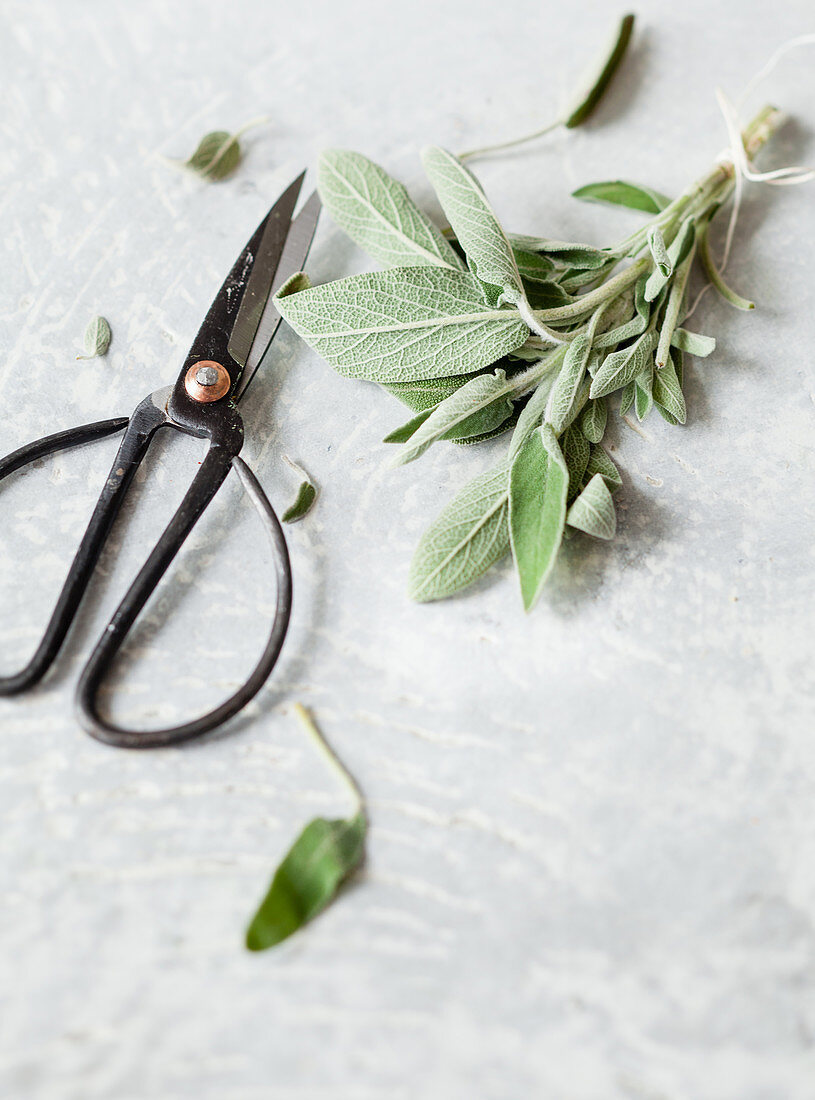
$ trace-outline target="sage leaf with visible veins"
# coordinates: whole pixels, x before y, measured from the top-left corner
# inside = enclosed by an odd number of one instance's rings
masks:
[[[574,197],[587,202],[622,206],[651,214],[658,214],[669,205],[671,200],[657,191],[645,186],[620,180],[613,180],[586,185],[571,193]]]
[[[342,375],[388,383],[476,372],[524,343],[530,331],[516,311],[486,309],[477,281],[469,274],[437,267],[408,267],[358,275],[291,294],[287,282],[274,299],[283,318]]]
[[[528,611],[533,607],[553,566],[562,538],[565,520],[569,477],[565,461],[552,428],[544,425],[529,436],[514,458],[509,477],[509,528],[512,552],[520,582],[524,608]]]
[[[223,180],[233,173],[241,162],[243,155],[239,139],[249,129],[267,121],[265,117],[252,120],[233,133],[226,131],[212,131],[202,138],[194,153],[185,161],[175,162],[206,179],[217,181]]]
[[[562,431],[585,373],[591,349],[591,338],[582,333],[571,342],[565,356],[564,362],[550,395],[546,418],[557,436]]]
[[[427,174],[453,230],[466,255],[468,266],[483,289],[485,299],[491,307],[508,304],[529,310],[518,266],[509,241],[476,178],[454,155],[437,146],[429,146],[422,151],[422,160]]]
[[[682,328],[678,328],[672,333],[671,346],[699,358],[704,358],[708,356],[715,350],[716,344],[715,338],[686,330]]]
[[[496,561],[505,555],[509,547],[509,536],[507,522],[508,494],[508,463],[503,459],[498,465],[476,477],[459,492],[425,531],[416,549],[410,568],[409,593],[419,603],[449,596],[476,580]]]
[[[681,386],[678,379],[672,357],[669,356],[666,365],[654,372],[653,381],[653,398],[659,408],[669,413],[675,422],[682,424],[686,423],[686,405]]]
[[[633,14],[627,14],[621,20],[611,40],[600,56],[587,71],[580,84],[580,88],[563,114],[564,125],[568,128],[573,128],[583,123],[595,109],[611,81],[623,58],[632,34],[635,18]]]
[[[593,379],[590,394],[593,399],[603,396],[625,386],[636,378],[645,365],[645,360],[653,348],[655,341],[653,334],[649,332],[644,334],[633,344],[610,354],[606,357]]]
[[[616,466],[602,446],[593,445],[584,476],[589,478],[599,473],[604,479],[612,492],[622,486],[622,479]]]
[[[616,513],[611,493],[601,473],[596,473],[570,507],[567,516],[567,524],[599,539],[612,539],[616,532]]]
[[[353,796],[357,812],[345,819],[314,818],[302,831],[276,870],[268,891],[247,929],[245,946],[252,951],[265,950],[282,942],[321,912],[336,895],[338,890],[362,862],[368,824],[361,793],[356,783],[327,744],[305,708],[298,703],[294,709],[301,722],[331,763]]]
[[[592,443],[599,443],[604,436],[607,420],[607,404],[603,397],[589,402],[581,417],[580,426],[584,436]]]
[[[388,175],[382,168],[359,153],[333,148],[322,153],[317,166],[318,189],[324,206],[341,228],[374,259],[388,267],[419,266],[430,265],[462,270],[461,260],[441,232],[413,202],[403,185]]]
[[[517,377],[507,379],[505,371],[499,369],[493,374],[478,375],[437,406],[430,415],[414,432],[394,460],[393,465],[406,464],[418,458],[437,440],[459,436],[466,437],[490,432],[504,423],[510,415],[513,407],[511,397],[519,392],[520,384]]]
[[[83,341],[86,354],[77,356],[77,360],[89,359],[99,356],[103,356],[107,353],[111,340],[111,330],[109,324],[103,316],[95,316],[88,324],[85,330]]]

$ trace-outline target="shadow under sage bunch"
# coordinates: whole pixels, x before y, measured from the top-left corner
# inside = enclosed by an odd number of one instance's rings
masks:
[[[716,341],[684,329],[690,271],[697,256],[714,286],[739,309],[753,306],[728,288],[713,265],[707,242],[709,224],[734,187],[734,165],[723,160],[673,201],[648,188],[618,180],[593,184],[574,192],[582,200],[623,205],[652,215],[646,224],[612,248],[505,233],[477,180],[458,157],[434,145],[423,151],[423,164],[451,228],[444,233],[414,204],[404,187],[359,153],[331,150],[320,157],[318,184],[323,203],[341,228],[385,269],[313,287],[302,272],[281,288],[276,301],[283,318],[342,375],[378,382],[404,402],[415,415],[386,439],[401,444],[396,463],[413,461],[439,439],[471,444],[512,429],[506,456],[467,485],[429,526],[416,549],[410,572],[411,596],[421,601],[445,597],[465,587],[511,550],[527,610],[535,603],[550,572],[567,525],[597,538],[612,539],[617,525],[612,495],[622,479],[602,444],[611,394],[618,394],[620,414],[633,410],[641,421],[655,408],[672,425],[686,422],[681,372],[683,355],[709,356]],[[780,113],[768,106],[746,127],[742,140],[751,159],[780,125]]]

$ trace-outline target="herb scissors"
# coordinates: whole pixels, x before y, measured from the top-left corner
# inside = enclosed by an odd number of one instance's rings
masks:
[[[237,405],[267,352],[281,319],[272,299],[278,288],[304,265],[316,227],[321,204],[316,191],[293,218],[305,171],[286,190],[268,212],[237,259],[205,317],[175,384],[148,394],[131,415],[88,424],[42,438],[0,459],[0,480],[42,457],[125,430],[123,439],[41,641],[29,663],[16,674],[0,678],[0,696],[21,693],[39,681],[55,660],[87,589],[104,544],[136,472],[159,428],[170,428],[209,440],[208,450],[182,502],[119,605],[85,665],[76,689],[76,709],[81,726],[95,738],[122,748],[166,747],[212,730],[242,709],[264,685],[281,651],[290,618],[292,591],[290,562],[281,526],[258,480],[239,456],[245,434]],[[277,580],[275,613],[265,650],[246,682],[229,698],[207,714],[177,726],[153,730],[124,729],[100,714],[97,698],[102,683],[135,620],[190,533],[233,467],[257,510],[271,539]]]

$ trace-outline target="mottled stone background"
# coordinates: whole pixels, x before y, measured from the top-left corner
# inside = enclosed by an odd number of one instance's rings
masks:
[[[610,438],[625,475],[614,545],[573,538],[538,609],[526,618],[507,568],[455,602],[414,607],[404,595],[410,552],[429,516],[490,459],[489,449],[436,448],[415,465],[387,473],[381,437],[405,417],[401,405],[371,385],[341,380],[286,331],[247,408],[247,455],[277,505],[286,505],[297,485],[281,454],[303,462],[323,487],[317,510],[289,533],[297,588],[293,628],[276,675],[243,717],[209,740],[158,754],[111,751],[78,731],[71,698],[82,660],[180,496],[203,452],[195,440],[156,443],[62,658],[40,689],[0,704],[0,1095],[18,1100],[519,1100],[810,1100],[815,1094],[815,744],[813,738],[813,304],[814,188],[748,188],[730,278],[759,305],[746,316],[708,295],[694,320],[720,340],[715,357],[688,366],[689,426],[614,427]],[[0,4],[0,450],[45,432],[130,410],[146,392],[172,379],[224,270],[278,191],[328,143],[365,150],[430,201],[416,152],[428,140],[459,149],[540,126],[606,33],[613,9],[599,0],[481,5],[459,0],[333,3],[2,0]],[[576,204],[568,192],[595,178],[633,177],[672,194],[707,167],[726,139],[713,88],[737,92],[782,39],[814,28],[810,2],[641,2],[641,27],[624,75],[590,126],[479,166],[481,177],[510,229],[606,243],[632,230],[637,215]],[[155,724],[220,699],[254,663],[274,594],[265,540],[237,486],[230,484],[147,609],[117,677],[116,715]],[[105,475],[113,440],[62,455],[5,484],[0,495],[0,668],[10,670],[33,648]],[[372,823],[369,864],[344,899],[278,952],[249,956],[241,932],[279,857],[311,814],[343,811],[343,796],[293,721],[292,702],[309,704],[369,795]],[[815,161],[812,51],[789,57],[765,93],[795,116],[763,164]],[[266,112],[271,121],[248,136],[246,164],[232,181],[209,186],[168,166],[210,128],[233,127]],[[317,282],[362,269],[367,261],[324,220],[309,265]],[[87,319],[107,315],[115,336],[107,359],[75,363]]]

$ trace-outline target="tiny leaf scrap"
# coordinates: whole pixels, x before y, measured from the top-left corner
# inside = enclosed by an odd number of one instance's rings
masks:
[[[77,360],[88,359],[98,356],[103,356],[107,353],[111,340],[111,330],[108,322],[103,316],[94,316],[86,327],[83,339],[84,347],[86,354],[77,356]]]

